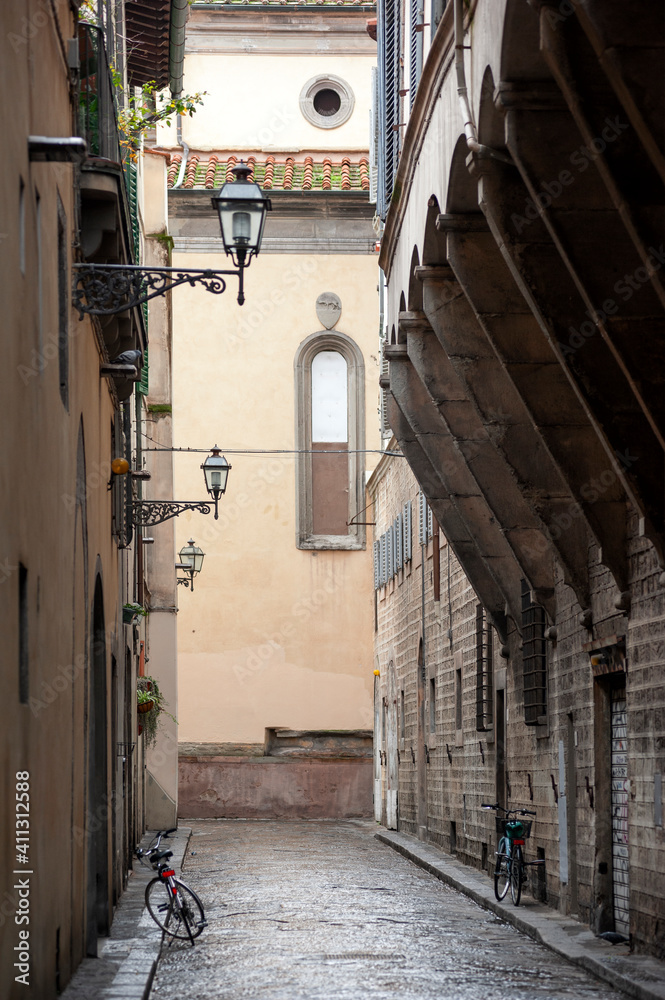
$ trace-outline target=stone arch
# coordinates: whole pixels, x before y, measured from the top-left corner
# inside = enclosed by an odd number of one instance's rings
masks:
[[[500,80],[514,82],[535,79],[551,79],[551,75],[540,52],[540,37],[539,12],[523,0],[507,0],[503,25],[500,64]]]
[[[479,212],[477,183],[470,175],[467,164],[467,159],[469,152],[464,133],[457,139],[451,162],[447,195],[446,210],[447,214],[467,214]]]
[[[416,270],[420,264],[420,257],[418,247],[414,246],[412,253],[409,274],[408,303],[408,311],[422,311],[423,307],[423,289],[422,282],[416,277]]]
[[[441,211],[437,197],[433,193],[428,200],[428,209],[426,218],[422,260],[424,266],[436,266],[445,264],[447,259],[445,234],[437,229],[436,222]]]
[[[485,70],[482,81],[478,115],[478,136],[481,143],[495,150],[505,150],[505,138],[504,117],[497,109],[495,103],[495,86],[494,77],[490,66],[488,65]]]
[[[399,309],[398,315],[407,311],[406,299],[403,291],[400,296]],[[397,330],[397,342],[398,344],[402,343],[406,344],[406,333],[401,331],[399,324],[398,323]]]

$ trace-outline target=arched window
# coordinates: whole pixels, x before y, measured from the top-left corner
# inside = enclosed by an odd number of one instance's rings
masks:
[[[363,458],[364,436],[364,366],[360,349],[343,333],[322,331],[307,338],[299,347],[295,361],[296,393],[297,486],[296,533],[298,547],[318,549],[332,548],[343,549],[365,548],[364,526],[349,523],[364,506]]]

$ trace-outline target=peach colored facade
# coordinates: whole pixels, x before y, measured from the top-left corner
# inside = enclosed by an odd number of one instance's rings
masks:
[[[175,497],[202,500],[206,493],[200,466],[213,444],[219,444],[232,467],[218,520],[190,513],[177,521],[176,551],[192,536],[206,555],[192,591],[178,587],[178,729],[181,793],[187,789],[180,815],[248,815],[241,777],[236,796],[228,794],[228,759],[263,758],[263,788],[279,786],[278,793],[255,791],[254,808],[264,812],[290,801],[294,815],[302,814],[295,763],[280,761],[279,777],[270,770],[267,730],[303,733],[296,756],[316,756],[318,751],[303,749],[307,734],[336,731],[337,756],[352,755],[361,805],[338,805],[343,813],[371,813],[371,762],[366,751],[348,750],[347,735],[372,730],[372,556],[361,524],[331,543],[303,539],[306,489],[300,464],[309,418],[296,363],[305,342],[319,334],[340,341],[349,352],[349,424],[360,437],[352,446],[348,517],[363,523],[365,470],[371,470],[379,456],[378,397],[378,277],[371,207],[353,166],[355,190],[342,190],[337,179],[341,157],[367,161],[369,96],[374,47],[365,32],[363,12],[312,10],[303,12],[193,9],[187,30],[185,86],[189,92],[208,91],[203,109],[191,120],[183,119],[180,146],[175,128],[158,132],[159,147],[170,152],[169,230],[174,239],[174,266],[228,269],[205,178],[211,157],[293,158],[297,178],[306,153],[317,162],[331,154],[333,190],[287,183],[277,168],[263,247],[245,276],[246,305],[236,305],[237,281],[229,277],[227,293],[218,297],[185,287],[173,294],[173,421],[175,446],[199,451],[175,453]],[[342,123],[333,129],[312,123],[301,108],[300,93],[315,75],[342,79]],[[316,312],[317,299],[326,292],[339,296],[341,312],[328,332]],[[230,18],[241,18],[252,44],[242,56],[235,52]],[[226,81],[241,72],[247,82],[243,102],[229,102]],[[316,781],[315,814],[326,813],[326,763]],[[311,51],[328,32],[332,52],[312,58]],[[190,796],[194,772],[210,775]],[[285,30],[294,17],[299,23],[299,32]]]

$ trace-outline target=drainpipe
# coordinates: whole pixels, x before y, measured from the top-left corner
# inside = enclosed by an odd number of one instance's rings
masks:
[[[183,86],[185,43],[185,26],[189,11],[189,0],[171,0],[170,32],[169,39],[169,83],[172,96],[178,98],[182,92]]]
[[[184,180],[190,148],[184,139],[182,133],[182,115],[177,115],[177,141],[183,150],[183,154],[179,170],[178,176],[171,189],[179,188]]]
[[[169,47],[169,83],[172,96],[178,98],[182,92],[183,87],[185,40],[185,26],[189,11],[189,0],[171,0],[170,38]],[[184,151],[177,179],[173,185],[174,189],[180,187],[183,182],[188,161],[189,147],[182,137],[182,116],[177,115],[177,141]]]
[[[463,0],[454,0],[455,67],[457,80],[457,89],[464,125],[464,129],[468,148],[473,152],[486,155],[514,166],[513,160],[506,154],[479,143],[467,90],[464,63],[464,35],[463,12]]]

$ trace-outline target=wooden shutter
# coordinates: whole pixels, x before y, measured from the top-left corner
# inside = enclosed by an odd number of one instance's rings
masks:
[[[423,10],[422,6],[423,0],[409,0],[410,6],[410,41],[409,64],[409,90],[410,108],[413,107],[418,84],[422,70],[423,52]]]
[[[148,349],[146,349],[143,356],[143,361],[140,378],[136,385],[136,391],[144,396],[148,396],[149,386],[149,372]]]
[[[404,562],[404,543],[402,521],[402,515],[400,512],[395,519],[394,526],[396,553],[395,566],[396,570],[402,569]]]
[[[378,165],[380,156],[380,138],[381,132],[380,119],[379,76],[378,67],[372,67],[371,74],[371,86],[372,100],[370,112],[369,174],[370,183],[369,196],[370,203],[377,203]]]
[[[377,590],[380,585],[380,543],[378,540],[373,543],[374,571],[374,589]]]
[[[418,537],[421,545],[427,544],[427,502],[424,494],[421,490],[418,495],[419,529]]]
[[[404,527],[404,562],[412,561],[412,506],[411,501],[407,501],[404,506],[403,529]]]
[[[387,397],[388,389],[380,389],[381,396],[380,401],[380,429],[382,437],[390,437],[392,432],[387,417]],[[387,377],[389,373],[389,363],[385,355],[385,351],[386,339],[381,342],[380,352],[380,373],[381,377]]]
[[[401,35],[400,24],[401,0],[380,0],[377,10],[377,30],[379,77],[379,108],[381,135],[378,169],[377,202],[377,212],[382,219],[386,217],[392,194],[395,175],[397,169],[400,137],[399,133],[400,115],[400,61]]]

